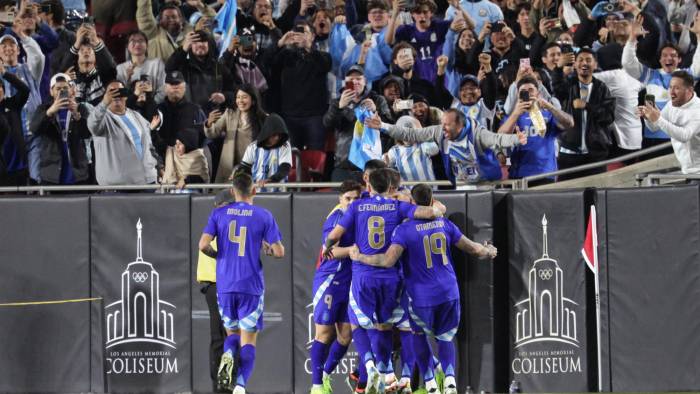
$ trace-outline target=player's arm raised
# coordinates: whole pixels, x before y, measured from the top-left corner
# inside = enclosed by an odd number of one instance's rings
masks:
[[[456,245],[459,249],[465,252],[475,256],[479,258],[487,258],[492,259],[497,256],[497,249],[491,244],[486,241],[482,244],[477,243],[462,235]]]
[[[361,262],[368,265],[377,267],[388,268],[394,266],[403,252],[404,248],[400,245],[396,244],[392,244],[385,254],[367,255],[360,253],[356,245],[350,248],[350,256],[352,260]]]
[[[211,242],[214,240],[214,236],[206,233],[203,233],[200,239],[198,247],[201,252],[208,256],[215,259],[217,256],[217,251],[211,246]]]

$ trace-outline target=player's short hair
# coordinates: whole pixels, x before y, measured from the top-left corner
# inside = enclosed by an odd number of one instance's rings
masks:
[[[372,159],[372,160],[367,161],[364,168],[364,172],[370,172],[370,173],[378,169],[386,168],[386,164],[384,161],[376,159]]]
[[[454,115],[457,123],[463,125],[464,127],[467,123],[467,119],[465,114],[460,110],[456,108],[451,108],[446,110],[442,113],[445,115],[449,113],[455,114]]]
[[[392,168],[386,168],[387,174],[389,178],[389,186],[397,189],[400,187],[401,183],[401,177],[399,172]]]
[[[243,197],[251,196],[254,182],[250,174],[244,173],[239,173],[235,175],[235,176],[232,182],[232,186],[235,191]]]
[[[358,182],[354,180],[344,180],[340,186],[339,191],[341,195],[347,193],[347,192],[356,191],[359,193],[363,192],[362,191],[362,185]]]
[[[411,191],[411,195],[416,204],[422,206],[430,206],[432,202],[433,194],[432,188],[425,184],[421,183],[414,186]]]
[[[537,80],[534,77],[530,76],[525,76],[518,81],[516,86],[519,90],[523,85],[527,84],[531,84],[535,86],[537,89],[539,85]]]
[[[387,169],[377,169],[379,170],[372,171],[369,175],[369,182],[372,187],[373,191],[380,194],[387,192],[390,184],[390,176],[386,170]]]

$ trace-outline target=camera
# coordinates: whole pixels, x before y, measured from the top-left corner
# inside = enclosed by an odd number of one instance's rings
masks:
[[[603,5],[602,9],[607,13],[612,13],[618,11],[618,5],[616,0],[611,0],[609,1]]]
[[[520,92],[519,90],[519,100],[523,102],[527,102],[530,101],[530,96],[529,91],[525,90],[521,90]]]

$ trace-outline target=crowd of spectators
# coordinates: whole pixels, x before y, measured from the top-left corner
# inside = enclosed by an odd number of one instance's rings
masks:
[[[349,157],[353,139],[362,128],[380,130],[383,159],[407,180],[421,181],[439,179],[471,183],[529,176],[608,159],[671,140],[684,172],[700,170],[700,108],[695,93],[700,72],[700,0],[349,0],[238,0],[234,38],[227,40],[216,16],[228,0],[90,0],[0,0],[0,186],[93,184],[110,185],[167,183],[179,185],[227,181],[237,170],[250,172],[259,185],[286,180],[294,165],[293,149],[324,152],[323,179],[337,181],[360,176],[362,169]],[[372,113],[362,124],[357,120],[363,110]]]

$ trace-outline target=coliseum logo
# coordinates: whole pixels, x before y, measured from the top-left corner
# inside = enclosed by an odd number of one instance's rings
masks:
[[[175,305],[160,298],[160,276],[151,263],[144,261],[142,255],[142,226],[140,218],[136,224],[137,234],[137,249],[135,261],[129,263],[121,275],[121,298],[105,307],[105,320],[106,337],[105,348],[107,353],[108,373],[118,374],[178,373],[177,359],[171,356],[170,350],[176,350],[174,323]]]
[[[514,346],[515,356],[512,363],[513,374],[529,374],[570,373],[581,372],[578,334],[579,304],[565,296],[563,271],[556,260],[548,256],[547,220],[544,215],[542,220],[543,232],[543,252],[542,257],[534,261],[527,275],[527,298],[521,300],[515,304],[515,337]],[[528,349],[528,345],[539,344],[540,346]]]

